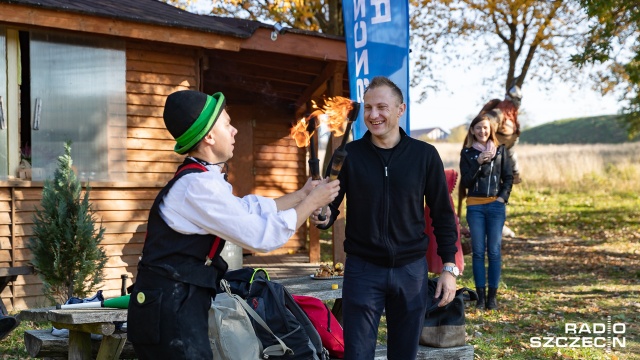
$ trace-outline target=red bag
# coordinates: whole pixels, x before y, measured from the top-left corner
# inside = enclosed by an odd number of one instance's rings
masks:
[[[329,309],[326,304],[319,299],[314,297],[298,295],[293,295],[294,299],[307,315],[321,337],[323,347],[327,349],[331,357],[340,359],[344,358],[344,345],[343,328]]]

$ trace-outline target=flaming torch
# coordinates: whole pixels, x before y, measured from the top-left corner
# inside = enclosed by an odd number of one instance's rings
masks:
[[[308,147],[309,153],[309,160],[308,160],[311,176],[313,180],[320,180],[321,178],[319,167],[319,160],[317,156],[317,151],[314,138],[315,129],[319,126],[318,122],[326,121],[326,115],[320,110],[313,111],[313,113],[306,117],[301,119],[297,124],[293,126],[290,132],[290,136],[295,140],[298,147]]]
[[[357,117],[360,107],[360,103],[345,99],[350,102],[345,107],[340,107],[339,113],[347,116],[342,117],[347,120],[346,128],[343,134],[342,142],[338,148],[337,147],[334,153],[331,162],[330,172],[329,176],[331,181],[337,179],[347,155],[345,148],[351,129],[352,124]],[[321,209],[318,219],[323,222],[326,218],[326,206]]]
[[[344,135],[341,145],[334,152],[331,164],[330,179],[335,181],[340,171],[343,163],[346,157],[347,153],[344,149],[350,132],[352,123],[356,118],[359,112],[360,104],[347,98],[336,96],[325,100],[325,105],[320,109],[314,104],[315,111],[308,116],[302,119],[292,127],[290,134],[291,138],[295,140],[298,147],[308,147],[309,151],[309,158],[308,162],[312,179],[317,180],[321,179],[319,168],[319,161],[313,136],[316,128],[321,124],[325,124],[329,129],[333,135],[338,137]],[[326,219],[326,206],[317,218],[322,221]],[[346,120],[346,129],[344,124]]]

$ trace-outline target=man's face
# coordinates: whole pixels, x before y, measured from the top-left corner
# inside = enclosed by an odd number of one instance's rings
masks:
[[[366,126],[376,139],[384,140],[399,133],[399,120],[406,108],[406,104],[401,104],[399,98],[393,93],[391,88],[387,86],[380,86],[369,90],[364,94],[364,121]]]
[[[232,158],[234,148],[235,138],[234,138],[237,133],[237,129],[232,126],[230,117],[226,110],[223,110],[212,129],[214,144],[214,152],[217,158],[221,161],[226,161]]]

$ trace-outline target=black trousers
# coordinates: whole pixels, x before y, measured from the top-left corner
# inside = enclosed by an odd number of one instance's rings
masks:
[[[211,304],[211,299],[215,292],[211,289],[196,286],[191,284],[175,281],[148,270],[140,269],[132,292],[129,306],[127,328],[128,338],[132,343],[139,359],[212,359],[213,356],[208,337],[208,314]]]

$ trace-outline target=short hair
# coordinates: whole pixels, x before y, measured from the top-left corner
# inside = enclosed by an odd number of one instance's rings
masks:
[[[365,89],[364,94],[366,94],[368,90],[377,88],[383,86],[389,87],[399,100],[400,104],[404,103],[403,98],[402,90],[392,81],[388,78],[384,76],[376,76],[371,80],[369,84]]]

